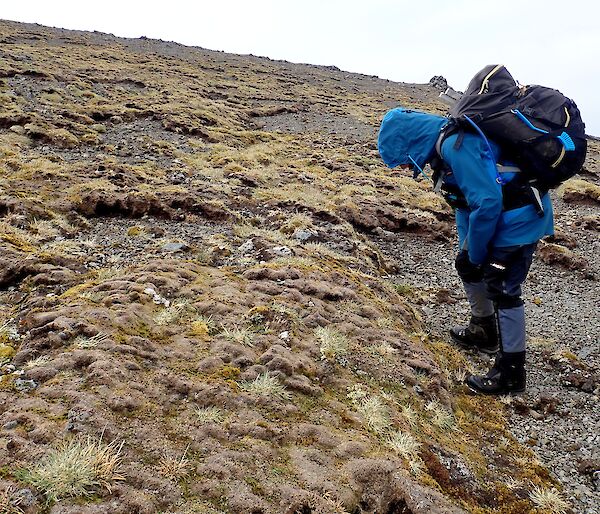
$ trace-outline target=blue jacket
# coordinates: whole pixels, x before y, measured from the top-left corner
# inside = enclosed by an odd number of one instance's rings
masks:
[[[545,236],[553,234],[553,215],[551,202],[548,193],[543,197],[544,215],[539,217],[534,206],[530,205],[503,212],[502,186],[496,181],[497,146],[490,142],[492,155],[484,139],[477,134],[465,133],[460,147],[455,149],[456,134],[446,138],[442,145],[441,156],[452,172],[444,176],[444,180],[457,185],[466,198],[469,209],[456,209],[456,220],[460,246],[467,244],[470,259],[473,264],[482,264],[486,259],[489,247],[504,247],[534,243]],[[385,163],[392,168],[401,165],[410,165],[413,159],[421,168],[435,155],[435,146],[440,130],[446,123],[446,118],[400,108],[387,113],[382,122],[378,142],[379,151]],[[502,174],[505,181],[513,178]]]

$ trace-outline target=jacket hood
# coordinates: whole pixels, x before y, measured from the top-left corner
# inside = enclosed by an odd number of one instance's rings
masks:
[[[440,130],[447,122],[447,118],[402,108],[395,108],[387,113],[382,121],[378,138],[378,150],[385,164],[391,168],[401,165],[413,164],[409,156],[422,168],[426,165],[434,152],[436,143]]]

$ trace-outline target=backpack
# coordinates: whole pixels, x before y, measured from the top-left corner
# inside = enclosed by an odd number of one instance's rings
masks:
[[[579,172],[585,160],[587,146],[585,127],[576,104],[557,90],[537,85],[519,86],[507,69],[502,65],[488,65],[474,76],[463,95],[449,111],[450,122],[442,137],[464,130],[475,130],[499,145],[503,159],[508,160],[517,165],[528,182],[534,183],[539,191],[546,191],[556,187]]]

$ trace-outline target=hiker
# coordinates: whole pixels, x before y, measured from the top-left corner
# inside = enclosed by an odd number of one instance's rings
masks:
[[[436,188],[455,210],[460,249],[455,260],[455,267],[462,281],[471,309],[469,325],[450,328],[450,336],[458,345],[496,355],[495,363],[485,376],[471,375],[466,380],[468,387],[477,393],[490,394],[519,393],[526,389],[525,355],[526,351],[525,315],[521,287],[528,273],[538,240],[554,233],[552,204],[548,192],[579,172],[584,164],[587,146],[584,123],[575,103],[556,90],[538,85],[520,86],[503,65],[488,65],[476,74],[461,97],[451,109],[449,118],[401,108],[392,109],[383,119],[379,133],[378,146],[381,157],[389,167],[406,166],[412,168],[415,178],[420,174],[427,176],[423,169],[428,163],[434,171],[432,179]]]
[[[456,211],[456,222],[460,249],[456,257],[455,266],[463,284],[471,309],[471,319],[467,326],[454,327],[450,331],[451,338],[461,346],[477,349],[488,354],[498,353],[493,367],[483,376],[471,376],[466,379],[469,388],[479,393],[500,394],[525,391],[526,383],[525,360],[525,323],[524,304],[521,298],[521,286],[527,275],[537,243],[542,237],[553,234],[553,214],[549,194],[540,197],[544,215],[540,216],[527,196],[503,194],[503,188],[496,180],[496,166],[499,156],[498,147],[492,142],[486,142],[478,133],[460,132],[444,138],[437,156],[436,147],[440,131],[448,122],[445,117],[399,108],[389,112],[384,119],[379,136],[379,151],[387,166],[409,165],[418,172],[435,159],[439,159],[441,185]],[[517,179],[518,173],[509,172],[503,177],[507,184]]]

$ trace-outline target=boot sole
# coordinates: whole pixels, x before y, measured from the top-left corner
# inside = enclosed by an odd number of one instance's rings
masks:
[[[476,394],[482,395],[493,396],[504,396],[508,395],[513,396],[517,396],[522,394],[526,392],[526,388],[521,388],[523,389],[505,391],[505,390],[497,392],[489,392],[482,390],[474,388],[466,382],[465,383],[469,390]]]
[[[491,348],[483,348],[476,345],[468,344],[461,340],[456,338],[451,332],[450,334],[451,338],[454,343],[463,348],[468,349],[473,349],[489,355],[496,354],[500,349],[499,345],[495,347]]]

